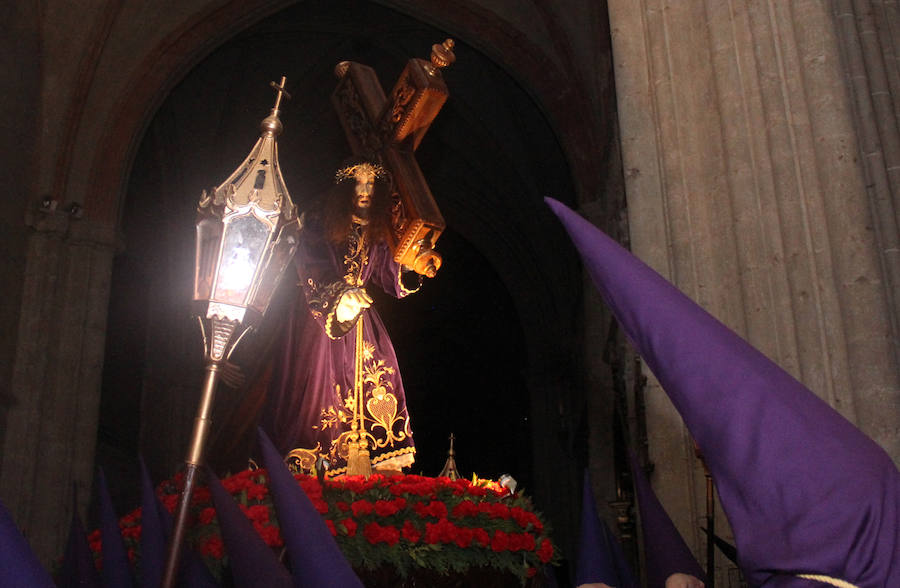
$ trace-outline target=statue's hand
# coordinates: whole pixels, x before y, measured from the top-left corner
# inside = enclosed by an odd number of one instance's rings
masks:
[[[373,300],[362,288],[355,288],[346,291],[341,297],[337,305],[335,316],[339,322],[345,322],[352,321],[362,310],[371,306]]]
[[[422,275],[431,278],[435,276],[442,263],[442,256],[430,248],[421,251],[414,261],[413,270]]]

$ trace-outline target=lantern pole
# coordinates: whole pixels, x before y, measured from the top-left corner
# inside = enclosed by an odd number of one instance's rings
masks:
[[[191,441],[187,457],[183,489],[177,509],[172,537],[171,537],[162,586],[166,588],[173,588],[180,563],[181,553],[187,526],[187,517],[199,467],[202,463],[203,454],[211,423],[211,412],[220,370],[220,363],[212,360],[207,366],[200,401],[194,423]]]
[[[206,351],[206,371],[185,463],[184,484],[178,504],[163,577],[162,588],[174,588],[179,571],[192,497],[212,422],[211,416],[216,389],[222,366],[241,339],[264,315],[277,285],[296,249],[300,228],[295,208],[284,184],[277,158],[276,136],[283,130],[278,114],[282,98],[290,98],[285,89],[285,77],[279,84],[271,83],[276,92],[275,106],[260,125],[262,135],[244,162],[225,181],[212,191],[201,196],[198,211],[194,296]]]

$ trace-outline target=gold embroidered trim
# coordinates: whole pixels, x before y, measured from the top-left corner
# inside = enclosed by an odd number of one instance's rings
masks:
[[[336,303],[340,300],[340,296],[336,301],[331,312],[330,311],[326,317],[324,330],[327,336],[332,340],[338,340],[340,339],[349,332],[349,328],[345,331],[341,333],[341,329],[335,329],[335,323],[341,322],[336,320],[336,312],[338,304]]]
[[[396,279],[398,285],[401,291],[402,297],[416,292],[421,289],[421,285],[414,289],[410,289],[405,287],[403,283],[402,276],[403,268],[402,264],[398,264]]]
[[[284,459],[285,462],[293,473],[301,473],[314,472],[317,459],[322,447],[318,444],[312,449],[296,448],[290,451]]]
[[[393,466],[399,464],[399,467],[405,467],[414,463],[414,455],[416,451],[415,447],[405,447],[403,448],[376,456],[372,460],[372,465],[389,465]],[[345,467],[328,470],[328,477],[337,477],[346,474],[347,467]],[[402,463],[408,461],[408,463]]]
[[[840,588],[858,588],[858,586],[844,580],[833,578],[825,575],[811,574],[796,574],[797,577],[821,582],[833,586]]]
[[[415,447],[406,447],[393,451],[381,454],[373,459],[373,463],[380,463],[386,460],[391,459],[406,454],[415,454],[416,450]]]
[[[408,448],[413,450],[404,453],[400,455],[385,459],[374,459],[373,466],[377,465],[385,469],[394,469],[398,470],[411,465],[415,462],[414,453],[415,453],[414,448]]]
[[[369,257],[369,249],[364,228],[360,226],[354,226],[351,230],[348,236],[348,250],[344,258],[344,263],[346,271],[344,277],[344,281],[351,286],[363,287],[362,275],[364,268],[368,265]]]

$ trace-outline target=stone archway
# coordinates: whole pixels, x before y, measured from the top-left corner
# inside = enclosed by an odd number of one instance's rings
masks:
[[[537,479],[529,486],[535,494],[556,497],[547,507],[561,532],[574,530],[578,490],[572,445],[583,403],[576,318],[580,312],[581,282],[573,251],[543,207],[540,196],[547,193],[576,205],[576,195],[562,146],[582,154],[586,133],[571,131],[571,144],[563,145],[540,111],[499,66],[486,60],[481,69],[469,71],[494,96],[492,110],[471,107],[462,88],[452,87],[453,104],[463,104],[454,112],[444,112],[419,153],[435,193],[462,242],[479,253],[500,277],[499,285],[509,293],[519,327],[507,329],[509,334],[524,341],[521,354],[533,361],[528,370],[521,366],[511,385],[520,386],[526,408],[510,405],[530,420],[539,440],[541,464],[555,464],[557,477]],[[150,133],[161,132],[157,146],[144,154],[164,161],[162,165],[177,175],[202,168],[196,180],[158,184],[157,189],[166,192],[177,188],[189,202],[183,218],[188,218],[193,196],[204,185],[222,176],[243,154],[257,118],[253,115],[235,118],[235,111],[251,112],[262,87],[263,101],[269,98],[262,77],[253,86],[254,72],[222,70],[220,52],[243,54],[269,34],[281,37],[272,42],[288,51],[298,33],[282,15],[306,7],[297,5],[248,29],[208,58],[221,62],[188,90],[179,87],[180,97],[203,95],[211,115],[201,123],[201,117],[165,111],[175,120],[188,121],[190,132],[176,123],[150,127]],[[399,69],[404,59],[439,38],[417,36],[402,42],[374,42],[363,37],[355,43],[377,45],[373,58]],[[297,199],[297,187],[315,189],[319,178],[329,176],[334,162],[321,154],[287,181]],[[309,101],[300,107],[297,99],[284,110],[287,131],[282,139],[282,166],[287,168],[286,153],[299,153],[291,125],[302,127],[311,115],[303,111],[306,107],[318,108]],[[183,134],[199,130],[198,142],[210,141],[223,148],[210,158],[175,148],[176,156],[164,152],[175,145],[186,145]],[[170,398],[174,389],[188,397],[198,388],[189,382],[179,389],[156,374],[150,376],[148,389]],[[459,49],[468,53],[448,74],[458,84],[466,84],[466,70],[477,54],[461,40]],[[505,109],[516,112],[523,120],[540,122],[531,125],[532,143],[522,139]],[[186,401],[174,412],[183,420],[191,420],[193,406]],[[490,149],[503,155],[500,164],[490,165],[483,156]],[[602,158],[585,158],[593,166],[603,166]],[[317,83],[324,93],[330,92],[330,81]],[[315,140],[331,148],[331,142],[320,134]],[[337,55],[324,63],[328,75]],[[186,351],[185,339],[178,339],[177,350]],[[180,168],[180,157],[194,161]],[[480,151],[469,153],[472,144],[480,144]],[[299,82],[287,70],[290,84]],[[173,448],[184,446],[173,436]],[[151,371],[158,370],[159,362],[152,362]],[[468,136],[459,128],[474,129]],[[314,26],[306,19],[301,28]],[[312,117],[328,114],[317,110]],[[564,101],[554,105],[563,110]]]
[[[225,40],[291,3],[278,1],[212,3],[195,0],[162,12],[136,4],[93,6],[81,15],[75,5],[41,15],[43,87],[39,88],[43,127],[53,130],[42,138],[42,153],[34,158],[41,173],[31,196],[46,195],[57,207],[30,211],[12,389],[0,484],[3,497],[45,561],[55,556],[65,534],[69,510],[68,489],[74,481],[82,507],[89,496],[112,263],[116,248],[121,246],[119,228],[125,189],[140,140],[159,104],[186,72]],[[604,119],[590,103],[599,94],[591,78],[596,64],[576,64],[558,11],[542,10],[549,36],[535,39],[519,30],[523,19],[503,17],[476,1],[448,8],[440,3],[395,2],[386,5],[446,29],[490,57],[530,94],[549,124],[558,163],[569,166],[568,181],[554,183],[539,174],[533,185],[574,202],[596,198],[589,185],[605,175],[608,140],[601,140]],[[530,356],[547,360],[540,374],[569,370],[573,353],[551,342],[575,337],[570,325],[578,304],[558,302],[580,292],[576,265],[556,262],[556,256],[566,254],[558,234],[548,242],[540,241],[548,218],[535,203],[532,208],[509,206],[523,227],[506,235],[515,246],[494,247],[487,238],[478,247],[490,252],[492,265],[518,267],[503,284],[514,296],[518,314],[530,313],[540,328],[527,330]],[[461,225],[472,228],[466,237],[473,242],[489,228],[507,220],[476,201],[472,207],[457,206]],[[547,405],[538,410],[564,422],[579,406],[561,407],[545,386],[532,389]],[[86,23],[77,36],[57,35],[77,15]],[[520,158],[520,168],[547,166],[546,160]],[[605,8],[591,8],[604,32]],[[541,280],[540,266],[548,268],[550,279]],[[435,171],[436,175],[453,175],[449,168]],[[41,464],[54,463],[51,473]],[[555,333],[545,338],[531,333]],[[577,380],[566,388],[578,389]],[[553,436],[557,424],[546,431]]]

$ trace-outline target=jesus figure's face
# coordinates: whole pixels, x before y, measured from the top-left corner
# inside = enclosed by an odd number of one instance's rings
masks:
[[[374,189],[375,173],[369,170],[364,169],[357,172],[355,176],[356,183],[355,192],[355,206],[358,211],[366,211],[371,205],[372,194]]]

